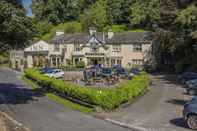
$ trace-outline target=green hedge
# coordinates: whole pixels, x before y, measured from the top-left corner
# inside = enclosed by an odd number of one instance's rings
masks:
[[[85,87],[68,82],[65,82],[61,80],[50,78],[42,74],[38,71],[34,69],[26,69],[25,72],[25,76],[30,79],[38,83],[40,86],[45,87],[49,87],[54,89],[59,92],[63,93],[75,99],[94,105],[99,106],[106,110],[110,110],[114,109],[120,105],[121,104],[129,101],[138,96],[147,89],[149,83],[149,79],[147,74],[146,73],[142,73],[131,80],[127,82],[119,84],[119,86],[112,88],[101,89],[88,87]]]

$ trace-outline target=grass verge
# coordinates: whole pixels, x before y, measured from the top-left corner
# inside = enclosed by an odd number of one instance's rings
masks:
[[[71,108],[71,109],[79,111],[85,113],[91,113],[95,110],[92,108],[83,106],[72,102],[68,100],[56,95],[52,93],[46,93],[48,92],[44,93],[45,97],[46,95],[47,97],[48,98],[59,104],[63,105],[64,107]],[[36,84],[36,83],[29,79],[24,76],[22,76],[22,80],[34,90],[38,89],[39,87],[40,86]]]

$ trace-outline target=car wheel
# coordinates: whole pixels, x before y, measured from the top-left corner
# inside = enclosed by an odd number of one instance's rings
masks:
[[[197,128],[197,115],[189,115],[187,120],[187,124],[190,129],[196,130]]]

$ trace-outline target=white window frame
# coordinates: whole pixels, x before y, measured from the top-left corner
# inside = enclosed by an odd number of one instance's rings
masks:
[[[142,44],[138,43],[137,44],[133,44],[133,52],[142,52]]]
[[[80,44],[74,44],[74,51],[76,52],[80,52],[81,51],[80,48]]]
[[[60,50],[60,44],[56,43],[55,45],[54,43],[54,50],[55,52],[59,52]]]

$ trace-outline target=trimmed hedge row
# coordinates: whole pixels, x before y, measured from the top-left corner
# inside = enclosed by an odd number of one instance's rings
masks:
[[[149,79],[147,74],[145,73],[141,73],[140,75],[136,76],[131,80],[127,82],[119,84],[117,87],[111,88],[102,89],[87,87],[82,86],[72,83],[61,80],[50,78],[42,74],[38,71],[34,69],[26,69],[25,72],[25,76],[30,79],[38,83],[40,86],[45,87],[49,87],[68,96],[93,105],[99,106],[106,110],[110,110],[114,109],[120,105],[121,104],[129,101],[138,96],[147,89],[149,83]]]

